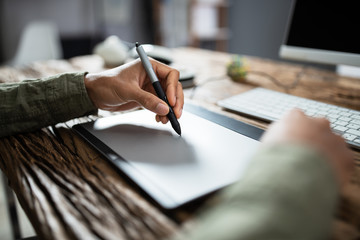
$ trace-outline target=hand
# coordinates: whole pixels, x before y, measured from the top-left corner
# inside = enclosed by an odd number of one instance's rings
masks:
[[[169,111],[168,105],[157,96],[142,64],[139,58],[127,64],[99,73],[90,73],[85,76],[85,84],[89,97],[97,108],[110,111],[120,111],[127,110],[141,106],[157,114],[156,121],[166,123],[168,120],[166,116]],[[177,118],[181,116],[184,103],[184,97],[181,84],[178,82],[180,72],[150,58],[150,61],[168,99],[169,103],[172,107]]]
[[[264,144],[285,143],[291,142],[296,143],[305,144],[318,150],[325,155],[334,169],[339,182],[343,184],[349,180],[350,171],[353,167],[353,155],[342,137],[333,133],[330,128],[330,124],[328,120],[324,118],[312,118],[308,117],[301,111],[297,109],[293,109],[279,121],[271,125],[266,134],[262,137],[262,141]]]

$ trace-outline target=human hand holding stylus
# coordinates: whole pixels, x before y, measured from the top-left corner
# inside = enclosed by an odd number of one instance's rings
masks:
[[[181,135],[181,128],[179,123],[173,110],[171,105],[169,103],[165,93],[164,92],[159,81],[145,52],[141,45],[137,42],[136,43],[136,50],[148,75],[158,97],[167,103],[169,107],[169,112],[167,116],[174,130],[180,135]]]

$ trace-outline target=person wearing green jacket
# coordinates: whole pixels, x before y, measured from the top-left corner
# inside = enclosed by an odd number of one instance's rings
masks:
[[[262,144],[259,150],[253,157],[250,165],[244,177],[236,183],[220,191],[216,197],[216,205],[208,205],[203,208],[189,228],[185,228],[172,239],[291,239],[324,239],[329,238],[340,187],[347,182],[352,168],[352,154],[341,137],[332,133],[328,120],[309,118],[300,111],[295,109],[290,112],[281,120],[271,125],[261,140]],[[27,132],[85,115],[96,113],[97,109],[120,111],[142,106],[156,114],[156,121],[164,123],[168,122],[166,115],[169,110],[165,102],[156,97],[149,79],[139,60],[99,73],[66,73],[42,79],[24,81],[19,83],[0,84],[0,138],[23,132]],[[177,118],[181,117],[184,101],[184,97],[181,85],[178,81],[179,72],[154,60],[150,61],[159,78]]]
[[[139,59],[130,63],[99,73],[66,73],[42,79],[28,80],[19,83],[1,84],[0,91],[0,137],[22,132],[32,131],[37,129],[85,115],[96,112],[99,108],[104,110],[115,111],[119,111],[126,110],[141,106],[156,113],[156,120],[165,123],[168,121],[166,115],[169,110],[168,105],[163,101],[157,97],[150,81]],[[170,105],[172,106],[177,118],[181,116],[182,109],[184,102],[184,97],[181,85],[178,80],[180,75],[178,71],[156,61],[151,60],[155,73],[157,74],[166,94]]]

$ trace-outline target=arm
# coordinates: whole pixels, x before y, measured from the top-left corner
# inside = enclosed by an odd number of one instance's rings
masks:
[[[246,175],[235,184],[224,190],[216,200],[220,202],[218,206],[211,208],[210,206],[200,214],[200,218],[196,220],[195,226],[186,235],[178,238],[185,239],[219,239],[223,240],[232,239],[255,239],[259,240],[266,239],[327,239],[330,233],[332,217],[336,202],[337,191],[335,179],[332,170],[321,155],[311,149],[295,145],[278,145],[262,149],[255,155]]]
[[[88,96],[84,83],[84,77],[85,73],[68,73],[41,79],[24,81],[19,83],[3,84],[0,85],[0,137],[10,135],[15,133],[32,131],[40,128],[68,120],[77,117],[96,112],[96,109]]]
[[[246,175],[235,184],[222,192],[219,196],[218,205],[204,209],[194,227],[178,238],[187,239],[313,239],[326,239],[331,233],[331,224],[336,204],[338,188],[343,183],[347,182],[352,165],[352,154],[341,137],[332,133],[328,121],[324,119],[315,119],[306,117],[303,113],[294,109],[291,113],[278,122],[272,125],[262,139],[263,145],[259,152],[255,155]]]
[[[156,96],[151,83],[139,59],[127,64],[103,72],[87,74],[83,73],[67,73],[43,79],[31,80],[13,84],[0,84],[0,137],[22,132],[32,131],[37,129],[85,115],[95,113],[98,108],[111,111],[119,111],[133,109],[131,108],[142,106],[155,113],[158,122],[166,123],[168,120],[166,116],[169,110],[168,105]],[[181,84],[178,81],[179,75],[178,71],[152,59],[151,62],[154,69],[165,91],[170,103],[173,108],[177,118],[181,116],[184,100]]]

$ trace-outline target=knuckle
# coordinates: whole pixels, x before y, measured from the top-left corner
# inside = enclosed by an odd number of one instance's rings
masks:
[[[178,77],[179,79],[180,74],[179,70],[175,69],[173,69],[174,72],[177,78]]]
[[[179,90],[182,90],[182,85],[179,81],[177,84],[179,86],[177,86]]]

